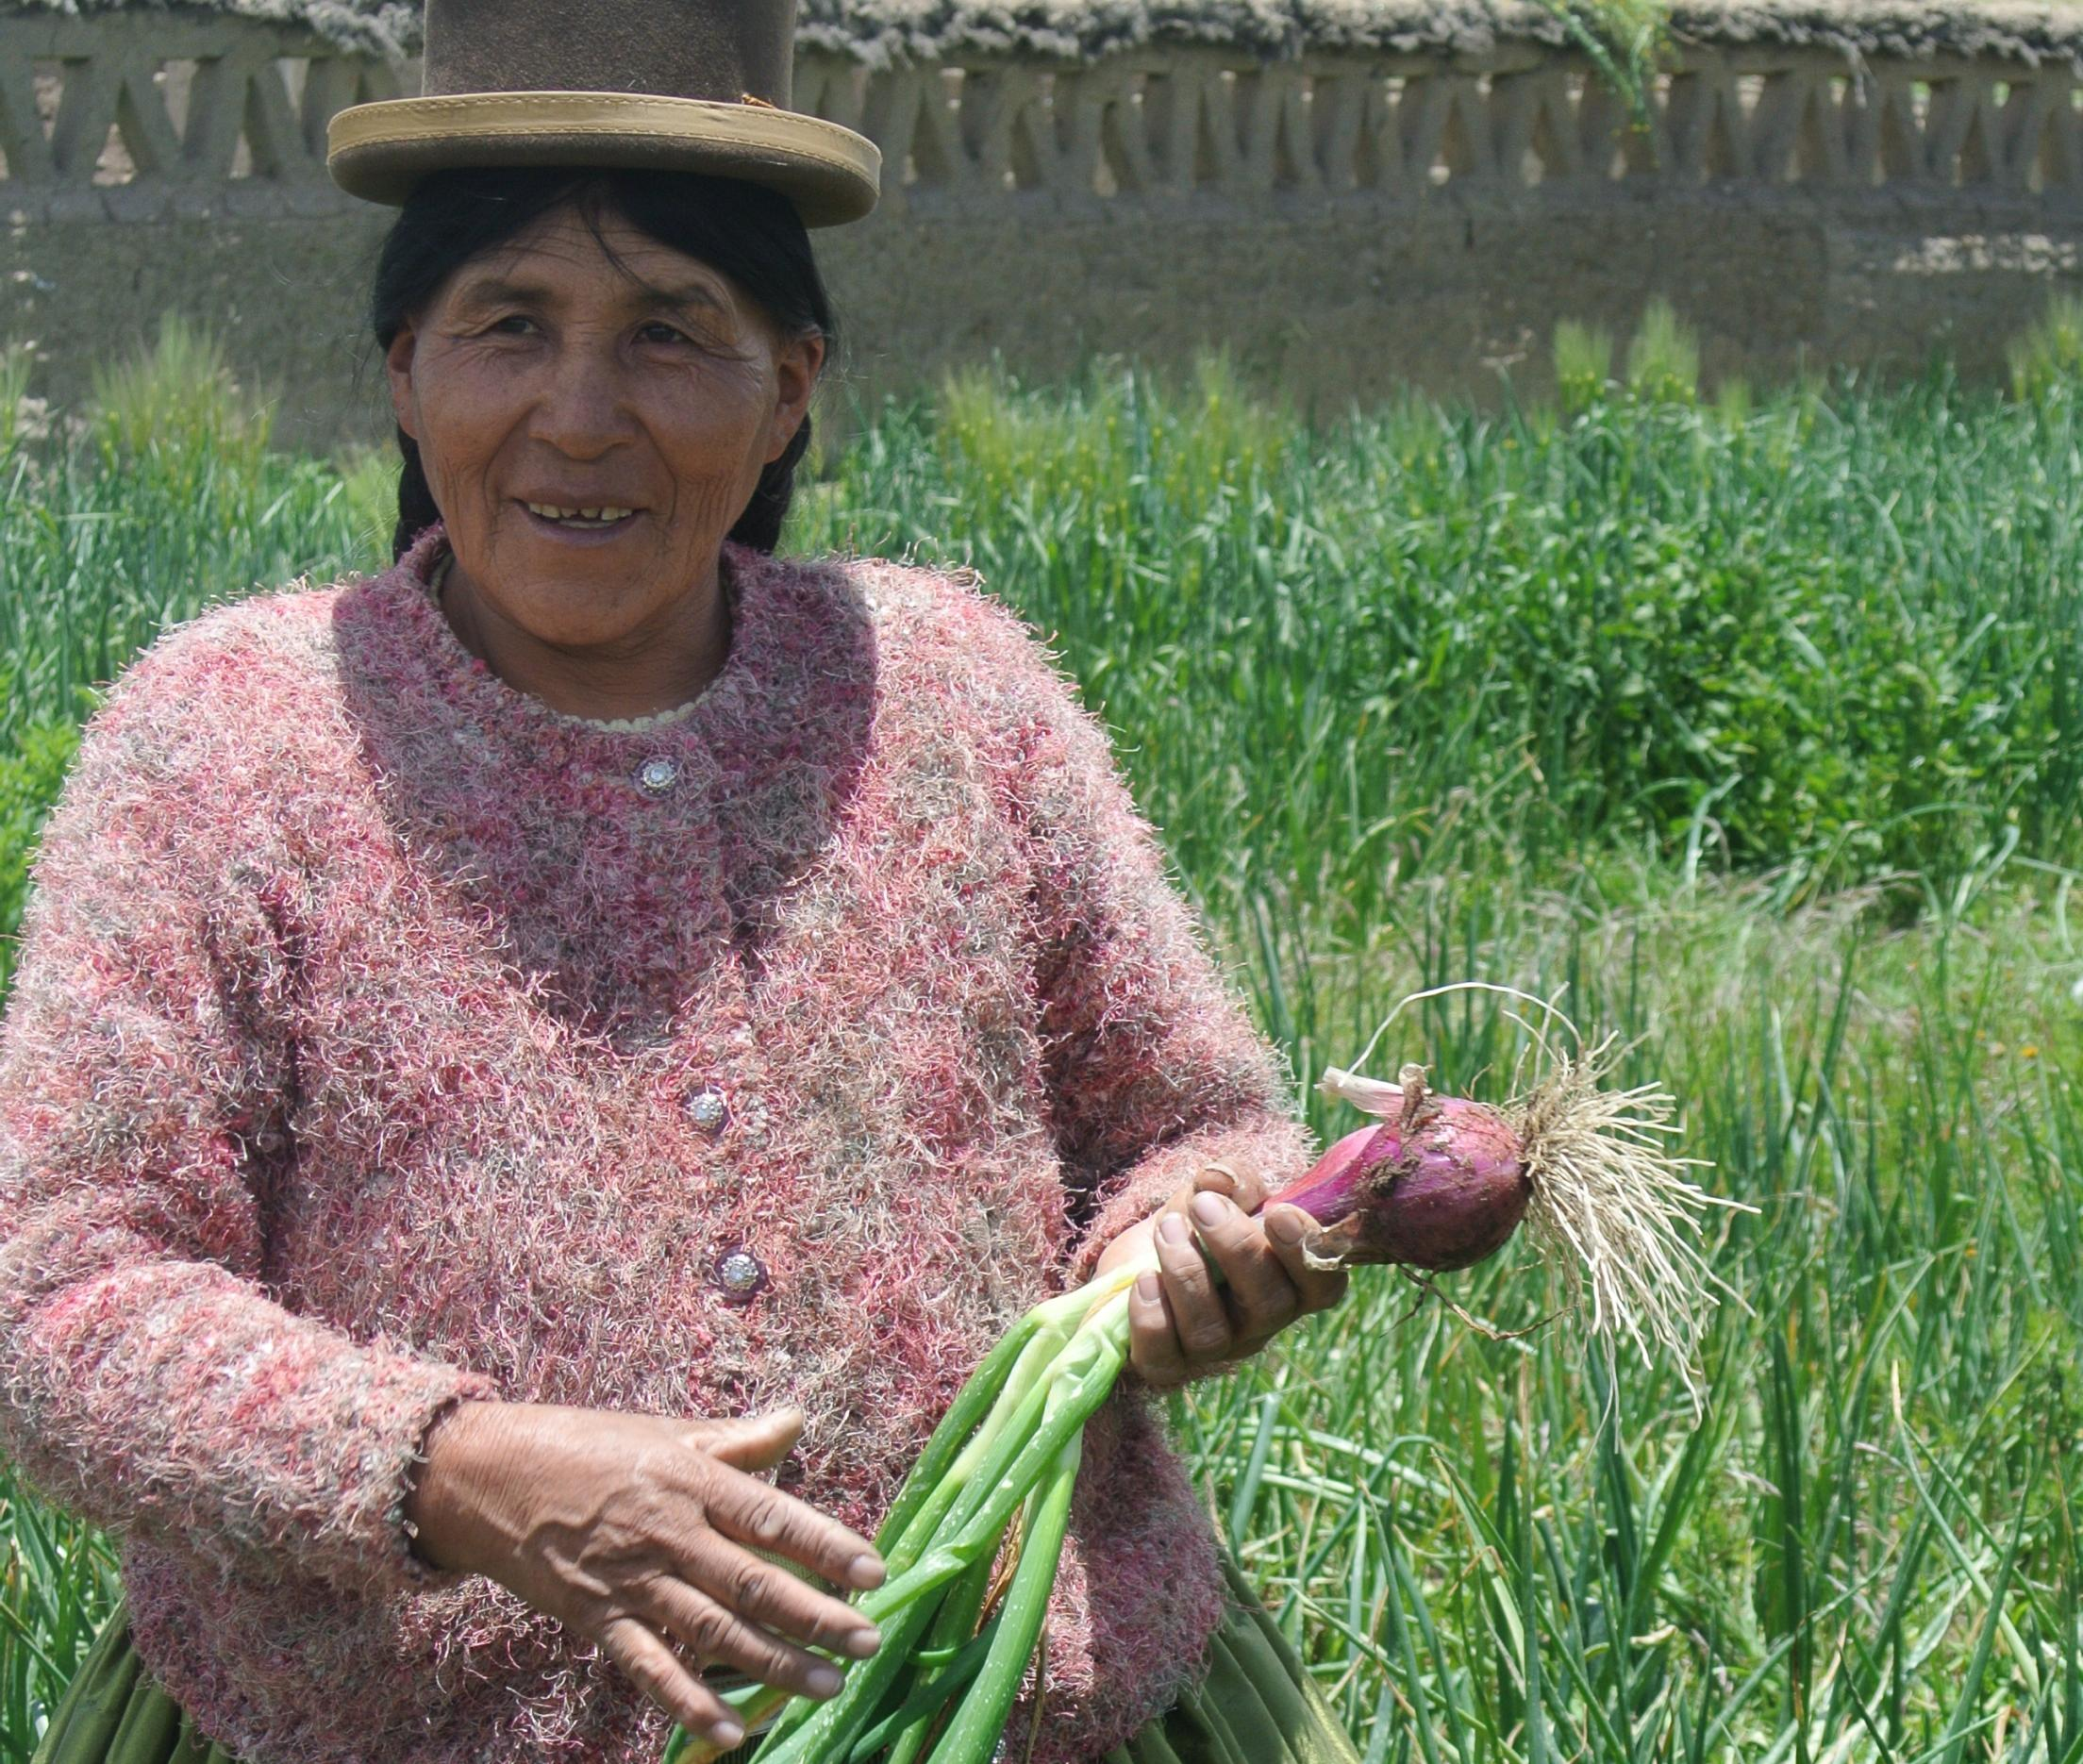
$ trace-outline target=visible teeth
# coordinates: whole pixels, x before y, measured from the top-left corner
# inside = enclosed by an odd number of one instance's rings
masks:
[[[544,518],[561,521],[584,521],[595,524],[610,524],[631,514],[633,510],[627,508],[607,507],[584,509],[531,503],[525,505],[533,512]]]

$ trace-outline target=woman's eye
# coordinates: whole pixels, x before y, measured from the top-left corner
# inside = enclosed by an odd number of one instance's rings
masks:
[[[660,322],[655,322],[645,326],[642,333],[646,336],[668,341],[687,341],[685,335],[675,327]]]
[[[509,327],[530,325],[533,322],[525,315],[515,314],[508,314],[497,319],[487,327],[489,331],[497,332],[507,331],[510,334],[518,334],[509,331]]]

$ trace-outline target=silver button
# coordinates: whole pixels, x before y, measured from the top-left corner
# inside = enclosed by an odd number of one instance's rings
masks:
[[[678,767],[671,757],[659,756],[645,760],[637,771],[637,781],[641,789],[648,794],[655,796],[662,794],[674,785],[678,775]]]
[[[723,1092],[713,1085],[708,1085],[691,1094],[686,1103],[687,1112],[693,1124],[702,1130],[712,1135],[721,1131],[729,1116],[728,1105]]]
[[[715,1282],[729,1297],[739,1301],[749,1300],[766,1285],[766,1270],[757,1256],[741,1245],[730,1249],[719,1256],[715,1266]]]

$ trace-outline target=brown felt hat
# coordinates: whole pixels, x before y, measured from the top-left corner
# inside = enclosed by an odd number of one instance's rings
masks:
[[[514,164],[671,168],[741,178],[775,189],[791,198],[807,228],[844,224],[868,214],[879,194],[880,149],[855,130],[789,108],[796,0],[427,0],[422,96],[357,105],[335,113],[328,125],[328,170],[343,191],[375,202],[400,206],[421,175],[444,167]]]

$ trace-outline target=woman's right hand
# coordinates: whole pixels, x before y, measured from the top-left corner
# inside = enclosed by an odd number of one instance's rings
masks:
[[[595,1643],[684,1728],[726,1750],[742,1739],[742,1723],[668,1643],[682,1642],[699,1666],[725,1662],[766,1683],[820,1698],[836,1693],[838,1672],[798,1641],[860,1659],[875,1654],[880,1636],[861,1613],[745,1547],[772,1550],[836,1583],[865,1589],[881,1584],[885,1566],[869,1542],[842,1524],[753,1475],[785,1458],[803,1424],[800,1409],[773,1410],[742,1421],[695,1422],[550,1405],[464,1402],[430,1428],[423,1465],[404,1508],[421,1556],[439,1568],[484,1573]]]

